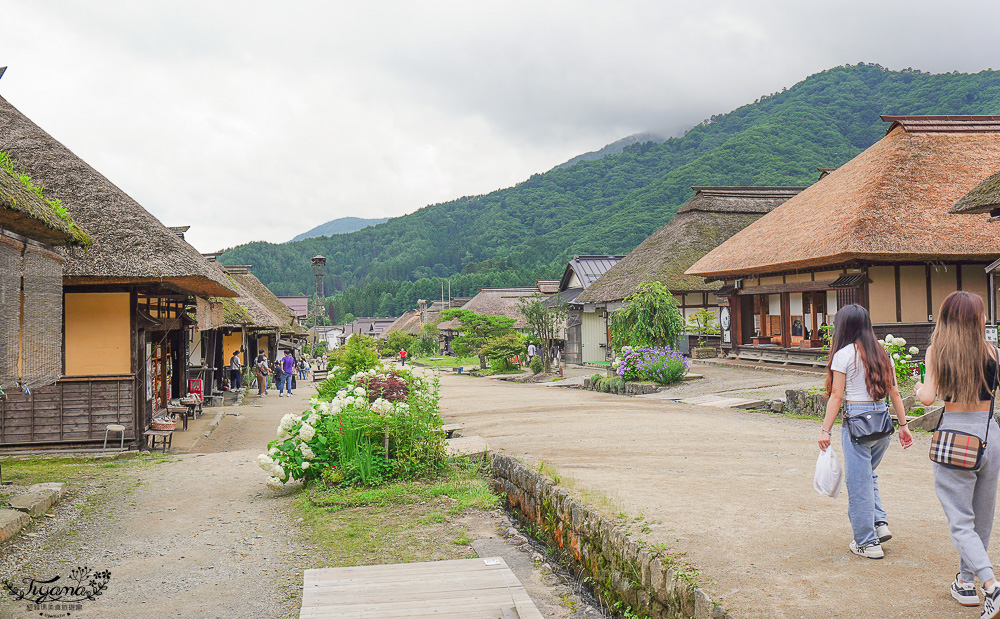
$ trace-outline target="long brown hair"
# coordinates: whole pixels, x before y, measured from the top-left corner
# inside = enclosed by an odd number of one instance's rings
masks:
[[[931,343],[931,359],[933,367],[937,394],[954,402],[978,402],[981,387],[990,391],[984,372],[984,361],[992,356],[984,335],[985,305],[981,296],[964,291],[956,291],[947,296],[942,303]]]
[[[886,397],[895,379],[891,361],[884,347],[878,344],[873,331],[869,314],[865,308],[856,304],[850,304],[838,309],[835,318],[835,327],[828,361],[825,387],[828,397],[832,394],[833,371],[831,367],[835,353],[852,343],[856,345],[856,351],[865,370],[865,383],[871,397],[876,401]]]

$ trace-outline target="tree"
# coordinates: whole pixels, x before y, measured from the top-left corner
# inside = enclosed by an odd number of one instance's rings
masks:
[[[492,338],[487,341],[482,350],[482,355],[493,368],[503,371],[510,370],[513,366],[512,359],[523,355],[526,344],[525,338],[517,333],[512,332],[504,335]]]
[[[653,281],[640,284],[632,295],[625,298],[625,306],[611,314],[611,334],[613,347],[617,350],[626,345],[636,347],[669,346],[676,347],[678,339],[685,333],[684,320],[673,296],[662,283]]]
[[[473,354],[479,357],[482,370],[486,368],[486,360],[482,354],[482,349],[490,339],[500,337],[513,332],[514,318],[495,316],[481,315],[467,309],[450,309],[442,312],[442,319],[447,320],[458,320],[461,326],[462,335],[452,340],[457,349],[464,346]]]
[[[415,343],[416,351],[424,355],[429,355],[437,353],[439,349],[439,343],[440,333],[436,323],[428,323],[423,325]]]
[[[401,349],[405,349],[409,352],[413,347],[415,340],[413,336],[402,331],[393,331],[385,338],[382,352],[394,355],[398,355]]]
[[[565,303],[559,303],[551,306],[547,304],[547,300],[539,294],[517,300],[521,312],[525,319],[527,327],[535,338],[539,341],[540,355],[544,364],[544,371],[547,373],[551,371],[551,348],[553,340],[557,339],[560,330],[565,324],[567,309]]]
[[[698,347],[704,347],[706,342],[705,337],[709,335],[716,335],[720,333],[715,314],[707,308],[702,308],[688,318],[688,326],[691,332],[698,336]]]

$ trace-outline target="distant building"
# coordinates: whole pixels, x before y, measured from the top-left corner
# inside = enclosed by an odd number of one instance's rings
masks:
[[[288,307],[298,319],[300,323],[305,323],[308,317],[309,297],[305,296],[280,296],[277,298]]]

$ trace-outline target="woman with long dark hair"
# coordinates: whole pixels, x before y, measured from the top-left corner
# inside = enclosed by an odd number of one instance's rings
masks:
[[[1000,428],[989,413],[996,384],[997,367],[996,349],[984,340],[985,304],[980,296],[959,290],[951,294],[943,301],[926,359],[925,383],[916,383],[915,396],[926,405],[931,405],[938,396],[944,400],[944,410],[938,429],[969,433],[987,443],[977,469],[956,469],[933,463],[935,490],[945,512],[953,542],[959,554],[959,572],[951,585],[951,595],[963,606],[980,605],[973,579],[978,577],[985,595],[981,618],[991,619],[1000,615],[1000,590],[987,552],[994,516],[1000,467]]]
[[[891,358],[875,337],[867,310],[860,305],[852,304],[838,309],[835,318],[833,338],[827,369],[826,390],[829,398],[818,444],[823,451],[830,447],[832,427],[844,403],[844,417],[887,411],[886,398],[890,398],[900,426],[900,440],[904,449],[912,444],[912,437],[906,425],[905,412],[895,379],[895,372]],[[848,514],[853,534],[849,547],[854,554],[873,559],[881,559],[884,555],[881,543],[891,539],[886,512],[882,507],[876,470],[890,442],[890,436],[868,441],[852,440],[845,422],[842,428],[841,439],[848,496]]]

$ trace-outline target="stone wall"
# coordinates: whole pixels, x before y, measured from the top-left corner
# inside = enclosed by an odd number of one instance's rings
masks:
[[[659,619],[687,618],[706,619],[720,619],[728,616],[722,607],[715,604],[702,589],[695,586],[692,575],[681,566],[658,556],[642,542],[634,538],[627,530],[570,498],[567,491],[557,488],[546,479],[512,458],[497,454],[490,454],[489,460],[494,477],[495,490],[504,497],[508,506],[527,528],[556,552],[559,558],[575,566],[608,607],[629,608],[634,615]]]
[[[582,387],[583,389],[622,395],[641,395],[659,392],[665,388],[661,385],[642,383],[628,382],[623,379],[615,377],[603,377],[601,383],[595,384],[592,378],[585,378]]]

